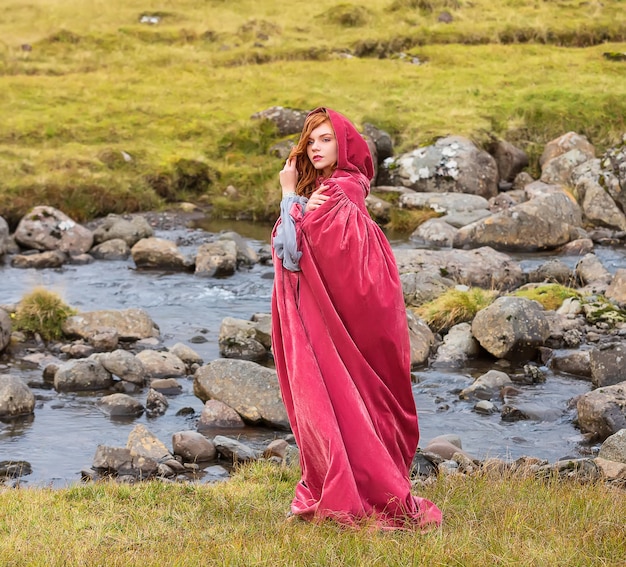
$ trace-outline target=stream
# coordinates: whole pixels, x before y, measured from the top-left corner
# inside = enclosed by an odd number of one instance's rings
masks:
[[[7,260],[0,268],[0,304],[16,303],[26,293],[39,286],[55,291],[70,305],[79,310],[144,308],[159,326],[163,345],[171,346],[179,342],[189,345],[207,362],[219,357],[218,336],[222,319],[228,316],[247,320],[255,313],[269,313],[273,274],[273,266],[260,264],[222,279],[196,277],[192,273],[140,271],[129,261],[99,261],[83,266],[67,265],[60,269],[36,270],[12,269]],[[98,445],[125,446],[130,431],[137,424],[143,424],[171,449],[172,433],[193,429],[204,404],[193,395],[193,377],[179,379],[184,389],[180,395],[169,397],[170,406],[164,415],[152,418],[146,416],[124,421],[111,419],[97,407],[99,396],[92,393],[58,393],[43,383],[42,368],[24,363],[18,365],[5,354],[0,359],[0,372],[18,375],[30,385],[36,397],[35,414],[29,418],[0,423],[0,461],[28,461],[32,466],[32,473],[20,479],[20,485],[63,487],[80,481],[80,470],[90,467]],[[481,415],[473,411],[474,401],[459,400],[458,392],[493,366],[483,361],[477,361],[464,369],[451,371],[427,368],[414,372],[414,391],[420,422],[420,448],[437,435],[452,433],[460,436],[464,450],[478,458],[497,457],[511,459],[527,455],[554,461],[564,456],[579,456],[593,448],[582,446],[582,436],[572,423],[576,411],[568,405],[570,399],[591,389],[589,382],[542,368],[547,378],[545,383],[523,386],[517,401],[555,410],[551,421],[501,421],[499,414]],[[238,231],[256,249],[267,243],[271,227],[239,221],[221,223],[207,222],[197,229],[156,230],[154,235],[171,240],[182,239],[193,230],[216,232],[225,229]],[[284,431],[247,427],[235,433],[245,442],[256,448],[263,447],[269,440],[286,435]],[[610,272],[626,265],[626,249],[598,248],[596,253]],[[549,255],[513,256],[526,271],[548,259]],[[412,246],[408,241],[390,236],[393,247]],[[177,414],[182,408],[193,408],[193,415]],[[145,387],[136,397],[145,406]]]

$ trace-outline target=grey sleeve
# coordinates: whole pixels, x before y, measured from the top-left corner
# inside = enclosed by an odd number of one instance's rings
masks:
[[[305,197],[294,195],[290,195],[283,198],[281,202],[281,222],[277,229],[273,240],[273,244],[277,257],[282,260],[283,267],[290,271],[300,271],[299,260],[302,254],[297,248],[295,221],[290,213],[292,206],[297,203],[301,204],[304,211],[304,207],[308,201]]]

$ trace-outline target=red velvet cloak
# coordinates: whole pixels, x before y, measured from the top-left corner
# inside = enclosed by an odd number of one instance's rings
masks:
[[[291,512],[306,519],[332,518],[348,525],[370,518],[381,528],[426,528],[441,523],[441,512],[432,502],[410,494],[409,470],[419,439],[417,416],[410,380],[410,349],[405,307],[396,263],[388,241],[376,223],[371,220],[364,203],[373,169],[368,145],[352,124],[340,114],[328,109],[338,144],[338,165],[332,176],[324,181],[329,199],[319,208],[304,214],[301,205],[293,205],[291,215],[295,220],[298,248],[302,253],[299,272],[286,270],[274,252],[275,277],[272,300],[272,347],[282,395],[300,454],[302,478],[297,486]]]

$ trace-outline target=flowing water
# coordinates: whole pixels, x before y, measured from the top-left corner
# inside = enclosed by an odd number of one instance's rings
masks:
[[[83,266],[68,266],[53,270],[17,270],[6,265],[0,266],[0,303],[14,303],[34,287],[41,285],[60,294],[67,303],[80,310],[144,308],[160,327],[163,344],[169,347],[181,341],[190,346],[207,362],[219,357],[218,337],[221,320],[226,316],[247,319],[254,313],[269,312],[273,271],[272,266],[260,265],[239,271],[231,277],[220,279],[197,277],[190,273],[135,271],[132,260],[124,261],[99,261]],[[64,486],[79,481],[81,468],[90,467],[97,445],[124,446],[130,431],[137,424],[143,424],[171,448],[171,435],[177,431],[194,429],[203,403],[193,395],[193,378],[181,379],[183,394],[169,398],[170,405],[165,415],[153,419],[145,415],[132,420],[120,421],[109,418],[97,406],[98,396],[93,394],[59,393],[43,384],[41,368],[26,364],[16,365],[5,356],[0,362],[0,372],[18,375],[31,385],[37,400],[34,417],[0,424],[0,461],[28,460],[34,471],[21,479],[22,485]],[[571,377],[556,375],[546,369],[547,382],[523,387],[515,402],[531,404],[550,415],[543,421],[503,422],[498,415],[481,415],[473,411],[474,402],[459,399],[458,392],[490,368],[478,362],[473,366],[457,371],[426,369],[414,373],[414,391],[420,419],[421,448],[434,436],[449,433],[459,434],[465,450],[477,457],[497,456],[507,458],[529,455],[554,461],[565,455],[576,455],[583,450],[580,433],[573,425],[574,410],[567,405],[572,398],[590,390],[590,383]],[[238,231],[255,249],[268,242],[270,227],[240,222],[204,224],[202,229],[214,232],[225,229]],[[284,432],[248,427],[237,432],[241,439],[258,448]],[[626,250],[605,249],[598,252],[609,271],[626,266]],[[189,228],[170,231],[157,231],[155,235],[173,240],[188,238]],[[518,258],[526,270],[550,257],[529,255]],[[182,408],[193,408],[194,415],[177,415]],[[392,240],[393,246],[408,246],[405,240]],[[135,395],[145,405],[145,390]],[[194,342],[204,336],[205,342]]]

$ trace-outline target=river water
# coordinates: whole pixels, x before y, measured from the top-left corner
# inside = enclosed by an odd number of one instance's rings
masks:
[[[180,341],[190,346],[207,362],[219,357],[218,337],[221,320],[226,316],[248,319],[253,313],[269,313],[273,272],[270,265],[259,265],[239,271],[231,277],[220,279],[197,277],[190,273],[137,271],[131,259],[124,261],[99,261],[83,266],[67,266],[57,270],[19,270],[0,264],[0,303],[15,303],[35,286],[43,286],[60,294],[67,303],[79,310],[144,308],[160,327],[162,344],[169,347]],[[57,393],[43,384],[41,368],[26,365],[16,366],[5,356],[0,362],[0,373],[17,374],[31,385],[37,400],[34,417],[0,424],[0,460],[26,460],[32,465],[33,472],[21,479],[21,485],[61,487],[80,481],[80,469],[90,466],[98,445],[125,446],[129,432],[137,424],[143,424],[170,448],[172,433],[195,428],[203,403],[193,395],[193,378],[180,379],[184,392],[169,399],[170,405],[165,415],[153,419],[144,415],[130,421],[116,421],[105,415],[97,406],[98,394]],[[458,392],[491,367],[477,361],[473,366],[457,371],[426,369],[414,373],[414,392],[420,419],[421,447],[437,435],[452,433],[459,435],[466,451],[479,458],[494,456],[512,458],[528,455],[553,461],[564,456],[575,456],[590,450],[581,445],[582,437],[573,424],[574,410],[567,405],[572,398],[590,390],[590,383],[570,376],[559,376],[544,368],[546,383],[524,386],[515,403],[530,403],[555,412],[550,421],[503,422],[498,414],[487,416],[473,412],[474,402],[459,399]],[[210,223],[196,229],[214,232],[225,229],[238,231],[256,249],[267,243],[270,227],[242,222]],[[286,433],[260,428],[247,428],[236,433],[244,440],[257,448]],[[626,250],[605,248],[596,252],[611,272],[626,266]],[[174,240],[188,237],[190,228],[156,232],[156,236]],[[527,270],[550,257],[529,255],[517,258]],[[407,240],[390,238],[393,246],[410,246]],[[176,415],[182,408],[193,408],[194,415]],[[144,405],[147,390],[135,395]],[[206,342],[196,343],[193,337],[204,337]]]

